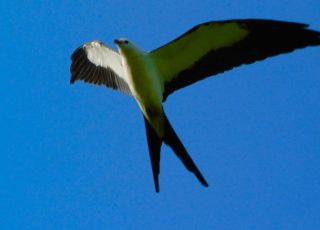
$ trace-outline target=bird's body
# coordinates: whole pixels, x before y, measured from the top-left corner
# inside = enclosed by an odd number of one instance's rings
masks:
[[[132,93],[145,117],[150,123],[160,137],[163,137],[163,128],[162,89],[160,79],[158,76],[158,72],[155,65],[153,64],[152,60],[147,53],[141,50],[131,42],[129,47],[120,48],[120,52],[124,69],[125,74],[128,80],[131,93]],[[117,40],[118,47],[121,47],[121,40]]]
[[[148,144],[156,191],[159,192],[159,185],[158,176],[160,172],[160,150],[163,142],[172,148],[174,152],[189,171],[193,172],[203,186],[209,186],[191,158],[170,124],[163,109],[163,103],[172,92],[205,78],[225,71],[244,64],[249,64],[265,58],[283,53],[287,53],[299,48],[320,45],[320,32],[309,30],[305,24],[268,20],[227,20],[200,24],[166,45],[151,52],[145,52],[127,39],[116,39],[115,42],[119,49],[119,54],[98,41],[89,42],[80,47],[72,54],[71,76],[71,83],[79,79],[90,83],[103,84],[110,88],[117,89],[134,97],[143,114],[146,128]]]

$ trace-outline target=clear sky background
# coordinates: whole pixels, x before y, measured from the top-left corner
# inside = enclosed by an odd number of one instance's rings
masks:
[[[127,37],[146,50],[151,50],[170,41],[195,25],[206,21],[239,18],[262,18],[286,20],[308,23],[313,29],[320,30],[320,0],[261,1],[255,0],[196,1],[192,0],[174,1],[7,1],[1,0],[0,5],[1,70],[0,99],[1,104],[0,123],[1,130],[0,177],[0,229],[78,229],[320,229],[320,47],[309,48],[230,71],[181,90],[170,96],[164,106],[171,123],[209,183],[209,188],[202,187],[192,174],[187,171],[169,148],[164,145],[162,152],[160,182],[161,190],[159,194],[155,194],[142,115],[135,101],[126,95],[105,88],[79,82],[74,85],[69,84],[70,55],[75,48],[90,40],[99,39],[114,48],[113,38]]]

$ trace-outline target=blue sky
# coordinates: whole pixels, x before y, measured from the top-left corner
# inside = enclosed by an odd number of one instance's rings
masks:
[[[146,50],[151,50],[175,38],[196,24],[207,21],[237,18],[266,18],[310,23],[313,29],[320,30],[320,2],[316,0],[268,1],[227,0],[223,1],[97,1],[0,1],[1,70],[0,99],[1,103],[0,206],[0,229],[206,229],[320,229],[320,77],[320,47],[306,49],[233,70],[217,77],[213,77],[177,92],[165,102],[165,110],[173,126],[210,185],[208,189],[202,187],[194,177],[186,170],[168,147],[164,146],[162,152],[160,182],[161,192],[157,195],[154,190],[142,114],[133,99],[120,93],[101,87],[80,83],[69,85],[70,53],[82,43],[95,39],[99,39],[112,46],[114,38],[127,37]]]

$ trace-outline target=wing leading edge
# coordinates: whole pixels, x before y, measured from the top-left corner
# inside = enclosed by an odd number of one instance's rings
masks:
[[[276,55],[283,53],[287,53],[303,47],[320,45],[320,33],[306,28],[309,26],[305,24],[268,20],[258,20],[250,19],[248,20],[234,20],[211,22],[198,25],[171,42],[149,53],[163,79],[161,79],[164,85],[163,98],[163,102],[174,91],[189,85],[210,76],[218,74],[244,64],[249,64]]]
[[[86,82],[92,83],[100,85],[102,84],[110,88],[119,90],[131,96],[130,90],[124,75],[119,54],[99,41],[92,41],[85,44],[75,50],[71,57],[72,63],[70,68],[71,74],[71,78],[70,83],[73,83],[77,80],[83,80]]]

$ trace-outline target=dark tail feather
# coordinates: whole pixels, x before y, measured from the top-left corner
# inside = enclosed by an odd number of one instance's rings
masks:
[[[146,128],[147,138],[149,150],[150,157],[153,174],[154,181],[155,187],[156,192],[159,192],[159,181],[158,177],[160,172],[160,152],[162,141],[158,136],[149,123],[145,117],[144,118],[145,126]]]
[[[187,152],[185,148],[179,138],[170,124],[166,116],[165,117],[165,135],[163,139],[164,142],[172,148],[175,153],[179,158],[188,170],[194,173],[195,175],[201,183],[203,185],[208,188],[208,184]]]

